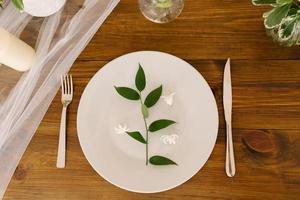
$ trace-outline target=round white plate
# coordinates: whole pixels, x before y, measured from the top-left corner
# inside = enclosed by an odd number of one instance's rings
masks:
[[[199,171],[208,159],[214,147],[218,130],[218,114],[216,102],[209,86],[203,77],[189,64],[181,59],[166,53],[147,51],[142,51],[128,54],[115,59],[99,70],[89,83],[82,96],[79,104],[77,122],[78,134],[81,146],[86,158],[99,175],[111,183],[121,188],[131,191],[143,193],[150,193],[159,192],[171,189],[187,181]],[[126,100],[115,91],[114,86],[123,86],[135,88],[135,76],[140,62],[146,74],[147,84],[142,94],[144,98],[148,93],[162,84],[163,88],[163,96],[175,92],[174,103],[171,107],[162,99],[153,107],[149,109],[150,115],[147,120],[149,124],[156,120],[165,118],[175,120],[176,124],[155,133],[149,133],[149,156],[161,155],[169,158],[177,162],[178,166],[161,166],[145,165],[145,145],[134,140],[126,134],[120,135],[115,132],[115,128],[120,124],[125,124],[133,131],[139,130],[143,135],[145,129],[140,109],[139,101]],[[176,133],[179,137],[176,144],[164,144],[161,139],[161,135],[170,135]]]

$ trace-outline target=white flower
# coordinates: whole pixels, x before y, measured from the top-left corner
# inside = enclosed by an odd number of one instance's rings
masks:
[[[160,137],[160,140],[165,144],[176,144],[177,141],[179,137],[177,134],[173,134],[171,135],[164,135]]]
[[[174,97],[176,93],[174,92],[168,95],[162,96],[160,97],[165,101],[167,105],[172,106],[174,101]]]
[[[126,132],[130,131],[130,129],[126,127],[128,126],[125,124],[119,124],[118,126],[114,128],[116,133],[121,135],[122,134],[126,134]]]

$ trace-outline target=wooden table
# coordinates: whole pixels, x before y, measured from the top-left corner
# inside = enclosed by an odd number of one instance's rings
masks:
[[[122,0],[75,63],[71,70],[75,84],[75,98],[69,109],[67,149],[67,168],[62,170],[55,169],[61,109],[60,92],[55,98],[20,163],[9,186],[4,199],[41,199],[71,200],[85,199],[192,199],[300,199],[300,74],[299,47],[283,48],[274,43],[266,36],[261,16],[267,7],[253,7],[250,0],[235,1],[227,0],[216,0],[186,1],[184,12],[175,22],[163,25],[151,23],[142,16],[138,9],[137,0]],[[220,120],[220,128],[216,146],[209,160],[199,173],[182,186],[166,192],[145,195],[127,192],[112,185],[97,175],[85,158],[80,147],[76,130],[76,113],[81,94],[90,79],[103,65],[120,55],[137,50],[156,50],[170,53],[189,61],[208,81],[215,95],[218,104]],[[235,178],[227,178],[224,171],[225,141],[224,121],[222,103],[222,75],[225,62],[229,56],[232,60],[233,98],[233,130],[236,154],[237,173]]]

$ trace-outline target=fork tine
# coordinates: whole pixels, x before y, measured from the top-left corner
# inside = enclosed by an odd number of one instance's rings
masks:
[[[66,73],[65,78],[66,92],[67,95],[69,92],[69,87],[68,80],[68,76]]]
[[[68,94],[69,87],[68,86],[68,82],[67,75],[66,73],[65,78],[66,90],[66,94]]]
[[[60,76],[61,92],[62,95],[64,92],[64,85],[63,76]]]
[[[67,75],[68,91],[68,95],[69,94],[71,93],[70,80],[70,75]]]
[[[64,93],[64,79],[63,81],[64,78],[62,74],[61,79],[61,89],[63,95]]]
[[[71,94],[73,94],[73,84],[72,75],[70,75],[70,84]]]
[[[64,94],[66,93],[66,88],[65,79],[65,75],[63,75],[63,82]]]
[[[62,75],[61,78],[61,84],[62,90],[62,94],[67,94],[72,95],[73,93],[73,84],[72,75],[71,75],[65,74],[67,75]]]
[[[72,94],[72,89],[71,84],[72,86],[71,81],[71,75],[67,76],[69,77],[69,94]]]
[[[67,79],[68,89],[68,94],[70,94],[70,84],[69,75],[67,75]]]

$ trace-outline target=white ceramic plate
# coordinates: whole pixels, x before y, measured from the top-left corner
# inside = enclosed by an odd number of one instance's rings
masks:
[[[78,134],[81,146],[86,158],[99,175],[111,183],[121,188],[131,191],[143,193],[150,193],[159,192],[171,189],[187,181],[199,171],[208,159],[214,147],[218,130],[218,113],[215,99],[209,86],[205,80],[191,65],[179,58],[165,53],[148,51],[129,53],[112,61],[99,70],[89,83],[82,96],[79,104],[77,122]],[[138,67],[138,63],[142,64],[146,75],[147,83],[146,88],[143,93],[144,98],[151,91],[163,83],[163,95],[176,92],[173,106],[169,106],[161,99],[150,111],[148,123],[163,118],[174,119],[178,123],[158,132],[150,133],[149,144],[149,155],[163,155],[177,162],[179,166],[161,166],[145,165],[145,145],[134,140],[126,134],[122,135],[115,133],[115,128],[119,123],[126,124],[133,131],[139,130],[143,133],[144,127],[139,102],[127,100],[116,93],[114,86],[125,86],[134,88],[135,77]],[[162,142],[160,136],[171,134],[176,134],[180,137],[175,145],[167,145]]]

